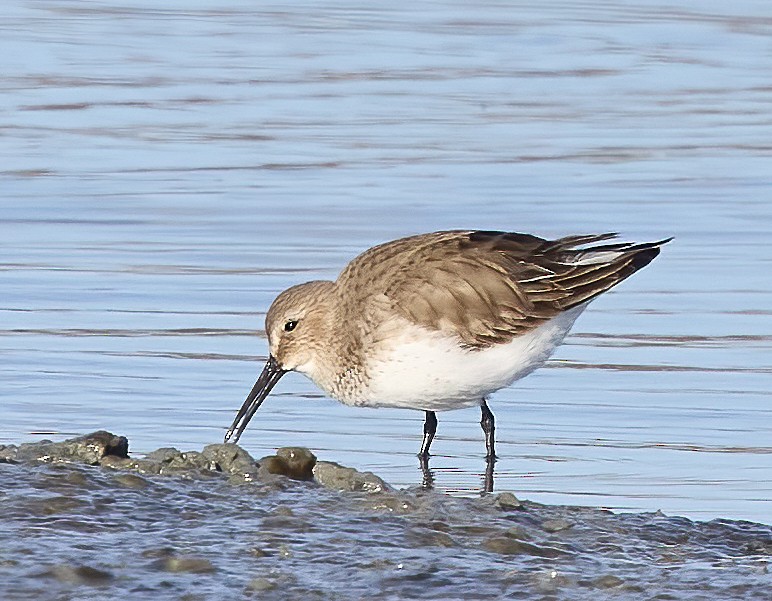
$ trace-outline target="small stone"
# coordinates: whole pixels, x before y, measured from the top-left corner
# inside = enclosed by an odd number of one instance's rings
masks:
[[[16,463],[16,456],[19,448],[15,445],[0,445],[0,463]]]
[[[131,469],[136,467],[137,463],[136,461],[128,457],[120,457],[109,455],[101,459],[100,464],[101,466],[113,469]]]
[[[517,499],[513,493],[509,492],[503,492],[497,496],[495,504],[502,509],[508,510],[521,508],[522,506],[521,502]]]
[[[65,513],[70,513],[83,508],[87,506],[87,503],[80,499],[70,496],[54,496],[56,497],[41,498],[31,501],[27,505],[28,510],[30,515],[50,516]]]
[[[521,526],[514,526],[509,528],[505,531],[504,535],[511,538],[519,540],[525,540],[527,541],[532,539],[532,536]]]
[[[105,431],[98,431],[87,435],[73,438],[57,443],[46,440],[34,443],[27,443],[20,445],[15,456],[15,460],[22,461],[72,462],[86,463],[96,466],[104,456],[128,457],[128,440],[122,436],[118,436]]]
[[[184,452],[173,458],[167,463],[167,467],[162,469],[162,473],[174,470],[186,471],[195,470],[199,470],[210,471],[210,462],[202,453],[195,451]]]
[[[152,548],[142,551],[141,556],[147,558],[162,558],[173,557],[175,554],[175,550],[171,547],[160,547],[156,548]]]
[[[416,503],[407,496],[399,493],[392,493],[386,492],[382,494],[375,494],[368,498],[368,508],[375,510],[383,510],[397,514],[404,514],[413,512],[417,508]]]
[[[101,586],[109,583],[114,579],[114,575],[110,572],[87,566],[75,566],[67,564],[63,564],[52,567],[44,574],[50,576],[63,583],[72,584],[96,586]]]
[[[178,449],[171,447],[165,447],[154,450],[146,455],[145,459],[149,461],[161,463],[170,463],[174,460],[182,456],[182,454]]]
[[[309,480],[313,478],[313,468],[316,463],[316,457],[307,449],[299,447],[286,447],[278,450],[276,455],[266,456],[258,461],[259,473],[285,476],[292,479],[299,480]]]
[[[573,523],[570,522],[564,519],[559,518],[557,519],[549,519],[542,522],[541,526],[546,532],[553,533],[569,529],[573,527]]]
[[[593,585],[597,588],[608,589],[612,588],[616,588],[624,584],[624,580],[616,576],[612,575],[607,575],[600,577],[593,580]]]
[[[386,482],[371,472],[360,472],[352,468],[345,467],[333,462],[323,462],[316,462],[313,472],[315,481],[325,487],[337,490],[376,493],[393,490]]]
[[[532,585],[537,592],[544,593],[554,593],[558,590],[575,586],[575,581],[571,578],[562,574],[554,569],[546,571],[532,574],[530,578]],[[551,594],[548,598],[553,598]]]
[[[290,469],[285,459],[276,455],[270,455],[262,458],[257,462],[259,470],[270,474],[277,475],[288,476]]]
[[[233,444],[212,444],[207,446],[203,449],[202,454],[210,463],[209,469],[214,469],[236,477],[235,481],[252,481],[258,479],[258,468],[255,460],[249,453],[237,445]]]
[[[316,456],[307,448],[299,447],[284,447],[277,450],[277,456],[283,458],[287,464],[290,472],[287,474],[290,478],[302,480],[308,480],[313,479],[313,468],[317,460]]]
[[[448,534],[444,532],[420,528],[412,530],[410,539],[413,543],[419,546],[430,547],[442,547],[449,548],[457,546],[456,542]]]
[[[65,481],[69,484],[80,486],[86,485],[88,482],[86,475],[79,471],[74,471],[67,474]]]
[[[132,474],[119,474],[114,479],[115,482],[123,487],[135,489],[143,489],[149,487],[149,482],[140,476]]]
[[[245,592],[249,594],[259,593],[269,591],[277,588],[277,584],[273,581],[266,578],[256,578],[251,580],[247,586]]]
[[[158,462],[151,460],[144,459],[136,460],[135,467],[139,473],[146,474],[150,474],[157,475],[161,473],[162,464]]]
[[[565,555],[565,552],[559,550],[554,548],[541,546],[504,536],[494,536],[483,542],[483,548],[494,553],[505,555],[525,555],[541,557],[554,558]]]
[[[310,528],[308,522],[295,516],[289,507],[280,507],[275,511],[264,518],[261,525],[261,529],[273,531],[280,530],[288,530],[302,532],[307,532]]]
[[[169,557],[158,561],[154,565],[158,568],[168,572],[179,573],[210,573],[216,571],[215,567],[208,559],[191,556],[178,556],[174,557]]]

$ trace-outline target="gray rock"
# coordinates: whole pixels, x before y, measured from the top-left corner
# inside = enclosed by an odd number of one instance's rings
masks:
[[[384,492],[386,493],[369,496],[365,503],[366,507],[371,510],[382,511],[398,514],[407,514],[417,510],[418,506],[415,498],[401,492]]]
[[[549,519],[542,522],[541,526],[546,532],[553,533],[569,529],[573,527],[573,524],[565,519],[558,518],[556,519]]]
[[[143,489],[148,487],[149,483],[146,479],[134,474],[118,474],[114,479],[115,482],[121,486],[134,489]]]
[[[167,463],[168,468],[174,470],[202,470],[209,471],[214,469],[210,461],[205,458],[202,453],[195,451],[189,451],[180,453],[169,461]],[[161,471],[164,473],[165,469]]]
[[[370,472],[360,472],[352,468],[345,467],[333,462],[318,461],[313,470],[314,479],[318,483],[327,488],[344,491],[355,491],[373,493],[392,491],[391,487],[379,477]]]
[[[114,575],[107,571],[87,566],[76,566],[68,564],[61,564],[52,567],[42,575],[52,577],[63,583],[70,584],[93,586],[103,586],[110,583],[114,579]]]
[[[506,536],[495,536],[488,539],[483,542],[483,548],[494,553],[505,555],[525,555],[550,558],[556,558],[566,555],[565,551],[550,547],[537,545]]]
[[[234,444],[211,444],[203,448],[202,455],[210,464],[210,468],[231,475],[230,481],[242,481],[246,482],[258,479],[258,467],[256,462],[252,456],[246,451],[240,447]]]
[[[175,448],[171,447],[164,447],[155,450],[147,454],[145,458],[146,460],[159,463],[170,463],[182,456],[182,452]]]
[[[409,533],[409,539],[412,545],[423,547],[444,547],[448,548],[457,546],[457,544],[451,536],[444,532],[418,527],[414,527]]]
[[[531,535],[526,531],[524,527],[518,525],[509,528],[504,532],[505,536],[515,539],[523,541],[523,540],[527,541],[532,539]]]
[[[194,573],[198,574],[215,572],[216,569],[209,559],[199,557],[182,555],[182,556],[165,557],[155,562],[153,565],[156,569],[174,573]]]
[[[128,457],[121,457],[109,455],[102,458],[100,462],[101,466],[117,470],[124,469],[136,469],[138,465],[137,461]]]
[[[98,431],[93,433],[56,443],[46,440],[40,442],[22,444],[18,448],[13,460],[24,462],[40,461],[53,462],[75,462],[95,465],[100,463],[101,459],[107,456],[128,457],[128,440],[122,436],[118,436],[105,431]]]
[[[15,445],[0,445],[0,463],[16,463],[16,456],[19,448]]]
[[[509,492],[500,493],[496,498],[495,504],[502,509],[508,510],[513,509],[518,509],[522,507],[521,502],[517,499],[513,493]]]
[[[135,469],[142,474],[148,474],[157,475],[161,473],[161,469],[164,464],[151,460],[145,459],[141,459],[136,461]]]
[[[624,584],[624,580],[614,575],[605,575],[600,577],[593,580],[592,585],[597,588],[604,589],[608,589],[620,587]]]
[[[245,594],[257,594],[276,589],[278,585],[273,581],[269,580],[266,578],[253,578],[246,587]]]

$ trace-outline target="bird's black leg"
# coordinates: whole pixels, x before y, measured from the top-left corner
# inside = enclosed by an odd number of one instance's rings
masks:
[[[487,450],[486,461],[486,468],[483,483],[483,493],[489,493],[493,491],[494,469],[494,465],[496,460],[495,449],[495,419],[484,399],[481,404],[482,415],[480,423],[485,434],[486,450]]]
[[[429,449],[436,432],[437,422],[436,414],[431,411],[425,411],[424,435],[423,440],[419,454],[420,467],[422,471],[423,479],[422,485],[425,489],[429,489],[433,488],[434,478],[429,466]]]
[[[486,458],[493,460],[496,460],[495,449],[495,442],[494,438],[495,428],[495,419],[485,400],[483,400],[481,404],[482,415],[480,423],[485,434],[485,440],[487,453]]]
[[[424,434],[420,452],[419,453],[419,457],[428,458],[429,454],[429,449],[436,432],[437,422],[436,414],[432,411],[425,411]]]

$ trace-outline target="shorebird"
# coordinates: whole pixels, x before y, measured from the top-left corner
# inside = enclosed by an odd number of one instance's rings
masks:
[[[328,395],[350,406],[408,408],[426,412],[419,456],[426,461],[437,426],[436,412],[479,405],[489,465],[495,458],[494,417],[486,402],[487,396],[534,371],[550,357],[589,302],[651,262],[670,239],[646,243],[607,242],[618,234],[578,235],[550,240],[527,234],[493,231],[443,231],[404,238],[376,246],[359,255],[346,266],[336,281],[314,281],[290,287],[275,299],[266,315],[265,329],[269,347],[268,361],[225,436],[225,441],[237,442],[258,408],[285,372],[296,371],[307,376]]]

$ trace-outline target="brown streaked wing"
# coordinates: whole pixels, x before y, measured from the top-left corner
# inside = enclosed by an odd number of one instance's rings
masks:
[[[507,342],[552,318],[561,312],[593,299],[647,264],[658,254],[661,242],[646,244],[610,244],[592,247],[587,245],[615,238],[616,234],[573,236],[551,241],[527,234],[479,231],[448,231],[410,237],[374,247],[353,260],[338,277],[338,284],[342,293],[351,294],[359,300],[358,306],[367,305],[368,299],[386,296],[395,310],[419,325],[455,336],[468,348],[484,348],[493,344]],[[584,257],[593,257],[593,253],[605,253],[592,263],[576,263]]]

